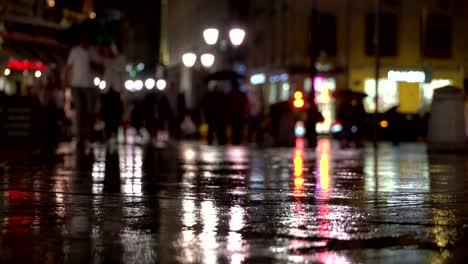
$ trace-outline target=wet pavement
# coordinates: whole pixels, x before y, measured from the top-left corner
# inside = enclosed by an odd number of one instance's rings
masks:
[[[371,146],[362,149],[339,150],[329,139],[322,139],[317,150],[305,150],[299,140],[295,149],[258,149],[250,147],[210,147],[194,143],[183,143],[156,150],[134,145],[121,145],[117,154],[108,155],[102,147],[97,149],[95,162],[73,153],[65,154],[54,164],[32,152],[0,153],[0,263],[369,263],[448,263],[463,262],[468,255],[468,179],[465,172],[466,157],[458,155],[427,155],[424,144],[406,144],[396,147],[383,144],[375,154]]]

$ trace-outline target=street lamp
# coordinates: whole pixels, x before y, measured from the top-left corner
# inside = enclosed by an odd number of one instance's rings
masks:
[[[217,42],[219,36],[219,32],[217,29],[213,28],[209,28],[205,30],[204,29],[203,35],[205,42],[209,45],[215,45]]]
[[[207,53],[208,54],[203,54],[201,57],[201,62],[204,67],[209,68],[212,66],[213,66],[215,60],[215,56]]]
[[[142,80],[137,80],[134,82],[134,86],[135,90],[139,91],[140,90],[142,89],[144,85]]]
[[[165,80],[161,79],[157,81],[156,85],[157,89],[162,91],[163,90],[166,88],[167,84],[167,82]]]
[[[156,83],[154,79],[150,78],[146,80],[145,83],[145,87],[149,90],[153,89],[154,88]]]
[[[236,46],[240,46],[242,43],[244,39],[246,34],[244,30],[237,28],[230,30],[229,35],[232,45]]]
[[[196,54],[190,52],[183,55],[182,58],[183,63],[185,66],[190,68],[194,66],[196,62],[197,57]]]

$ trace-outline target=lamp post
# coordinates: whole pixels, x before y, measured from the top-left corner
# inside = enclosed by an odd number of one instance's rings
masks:
[[[182,62],[185,68],[181,77],[181,85],[185,91],[187,106],[191,106],[193,101],[192,74],[193,68],[197,66],[197,61],[199,60],[202,67],[206,69],[210,69],[214,67],[218,58],[216,56],[217,51],[221,51],[220,53],[226,62],[225,64],[232,68],[231,58],[226,40],[220,37],[220,31],[216,28],[208,28],[203,31],[202,36],[204,41],[205,47],[200,47],[197,53],[193,52],[187,52],[182,55]],[[240,47],[244,41],[246,34],[245,30],[238,28],[233,28],[226,32],[232,47]],[[218,48],[218,44],[220,44]]]

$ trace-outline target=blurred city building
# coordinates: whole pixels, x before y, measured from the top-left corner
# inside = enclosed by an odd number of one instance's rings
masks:
[[[248,49],[247,64],[251,86],[264,90],[265,100],[271,103],[289,99],[297,89],[315,93],[317,102],[326,120],[319,128],[319,132],[328,132],[333,121],[335,107],[332,92],[336,89],[349,89],[369,94],[364,104],[368,112],[375,112],[374,35],[375,1],[369,0],[297,0],[293,1],[281,0],[251,0],[248,29],[249,35],[247,42]],[[449,84],[462,87],[468,72],[468,38],[463,29],[468,23],[468,2],[461,0],[417,0],[413,1],[391,0],[382,0],[380,45],[381,67],[379,85],[379,111],[383,112],[396,105],[400,113],[412,113],[427,111],[431,103],[433,90]],[[314,81],[310,77],[311,54],[315,54],[315,67],[317,74]],[[315,6],[317,12],[315,26],[312,28],[312,11]]]
[[[1,72],[0,89],[7,94],[27,95],[33,92],[33,87],[37,86],[39,79],[50,66],[54,67],[64,64],[68,51],[68,46],[60,41],[61,33],[73,23],[79,23],[84,20],[95,16],[93,4],[93,0],[75,0],[71,1],[61,0],[5,0],[0,2],[0,66]]]

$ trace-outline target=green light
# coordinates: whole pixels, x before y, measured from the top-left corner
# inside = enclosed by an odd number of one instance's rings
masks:
[[[135,78],[136,78],[137,74],[138,73],[134,70],[133,69],[130,73],[130,77]]]

